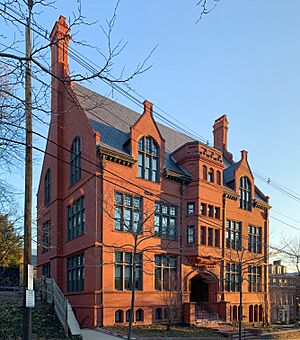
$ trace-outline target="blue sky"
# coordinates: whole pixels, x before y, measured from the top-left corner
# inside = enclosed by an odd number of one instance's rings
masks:
[[[149,61],[153,64],[151,69],[131,82],[132,87],[140,94],[208,140],[212,141],[212,126],[215,119],[224,113],[228,115],[229,123],[229,148],[238,161],[242,149],[247,149],[250,166],[300,195],[299,169],[300,165],[299,152],[300,102],[299,90],[300,74],[299,62],[300,58],[299,38],[300,34],[299,16],[300,10],[300,0],[291,0],[284,2],[277,0],[221,0],[216,9],[195,25],[201,8],[195,6],[197,0],[122,0],[119,7],[113,38],[116,43],[120,38],[128,42],[126,48],[118,58],[112,73],[117,74],[125,64],[129,74],[139,62],[143,60],[154,47],[159,45]],[[89,27],[82,27],[76,37],[105,49],[105,40],[99,28],[100,23],[104,25],[106,18],[110,18],[113,12],[115,1],[93,1],[82,0],[82,13],[91,21],[99,20],[99,24]],[[288,223],[300,228],[300,203],[285,196],[267,184],[257,180],[256,184],[271,197],[272,215]],[[37,18],[37,22],[50,31],[59,14],[70,17],[77,3],[73,0],[63,1],[59,0],[56,5],[56,9],[49,8]],[[300,236],[299,232],[271,218],[271,243],[280,246],[282,235]],[[94,51],[74,45],[70,45],[101,66],[101,60]],[[114,99],[140,113],[141,109],[115,91]],[[85,85],[103,94],[109,93],[109,89],[98,80]],[[41,162],[37,153],[34,184],[36,192]],[[70,64],[71,71],[77,72],[82,69],[71,59]],[[23,188],[23,177],[17,174],[17,186]],[[277,212],[290,216],[294,222],[282,216]]]

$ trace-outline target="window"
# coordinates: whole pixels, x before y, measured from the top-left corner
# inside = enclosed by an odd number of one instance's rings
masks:
[[[119,192],[115,192],[114,220],[115,230],[122,231],[127,231],[135,233],[142,233],[143,224],[142,221],[142,208],[143,204],[141,196],[135,196],[128,194],[124,194]]]
[[[200,239],[202,245],[206,245],[206,228],[207,227],[201,226],[201,230]]]
[[[227,263],[226,266],[226,272],[225,287],[226,291],[235,292],[239,291],[239,268],[238,264],[234,263]]]
[[[221,185],[221,172],[218,170],[216,173],[216,181],[218,185]]]
[[[188,226],[187,229],[187,244],[194,244],[195,242],[195,227],[193,226]]]
[[[206,182],[207,178],[207,169],[206,165],[203,165],[203,180],[205,180]]]
[[[166,255],[155,255],[155,290],[172,291],[177,290],[177,273],[178,275],[177,266],[177,257],[170,256]]]
[[[247,210],[251,210],[251,185],[250,181],[248,177],[245,176],[240,178],[240,187],[239,191],[240,199],[240,208]]]
[[[208,241],[207,239],[208,246],[213,246],[213,228],[208,228]]]
[[[261,290],[261,273],[262,271],[261,266],[248,266],[248,291],[251,292],[260,292]]]
[[[138,145],[138,177],[154,182],[159,182],[159,149],[157,144],[152,137],[143,137],[139,140]]]
[[[136,312],[136,321],[144,321],[144,313],[143,309],[137,309]]]
[[[84,197],[81,197],[81,198],[77,200],[71,205],[67,207],[68,223],[67,221],[68,229],[68,240],[74,239],[75,238],[83,234],[84,233],[85,219],[85,201]]]
[[[207,210],[207,205],[205,203],[201,203],[201,206],[200,211],[201,215],[206,216]]]
[[[214,217],[214,206],[212,205],[208,205],[208,216],[210,217]]]
[[[48,220],[46,222],[42,224],[42,253],[43,253],[47,252],[50,248],[51,243],[50,234],[51,222],[52,221]]]
[[[47,277],[45,278],[50,278],[51,276],[51,270],[50,263],[48,263],[42,266],[42,276]]]
[[[177,210],[175,206],[165,204],[164,202],[159,202],[158,200],[155,204],[154,226],[154,230],[155,236],[174,240],[177,239]]]
[[[215,218],[220,219],[220,207],[215,207]]]
[[[49,168],[46,172],[45,179],[44,198],[44,202],[45,206],[48,206],[51,200],[51,171]]]
[[[128,252],[115,251],[115,290],[131,290],[132,284],[133,264],[132,266],[133,260],[133,253]],[[135,280],[135,290],[142,290],[142,254],[137,254],[135,263],[136,267]]]
[[[232,249],[241,249],[241,222],[231,221],[232,220],[227,220],[226,223],[226,247]]]
[[[214,181],[214,170],[211,168],[210,167],[208,174],[208,181],[213,183]]]
[[[130,322],[130,311],[132,310],[128,309],[126,312],[126,322]],[[131,321],[134,321],[134,313],[133,316],[133,320]]]
[[[84,289],[84,255],[82,252],[81,254],[70,257],[67,258],[67,291],[70,292],[83,291]]]
[[[191,203],[187,203],[187,214],[190,215],[194,215],[195,213],[195,203],[193,202],[189,202]]]
[[[78,137],[76,137],[73,142],[71,147],[71,151],[70,170],[70,184],[72,185],[79,181],[81,178],[81,139]]]
[[[162,309],[160,308],[156,308],[155,311],[155,320],[162,320]]]
[[[248,251],[256,253],[261,253],[262,251],[262,229],[261,227],[257,227],[250,225],[248,227]]]
[[[123,311],[119,309],[119,311],[118,309],[115,313],[115,323],[123,323]]]
[[[215,247],[220,247],[220,230],[215,229]]]

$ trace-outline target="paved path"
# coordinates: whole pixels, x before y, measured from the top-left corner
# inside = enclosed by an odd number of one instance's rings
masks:
[[[83,340],[114,340],[118,339],[121,340],[122,338],[109,335],[99,331],[91,329],[84,329],[80,330],[82,331]]]

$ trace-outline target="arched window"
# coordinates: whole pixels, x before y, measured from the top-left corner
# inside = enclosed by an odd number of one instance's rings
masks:
[[[129,308],[126,312],[126,322],[130,322],[130,310]],[[133,320],[131,321],[134,321],[134,313],[133,316]]]
[[[221,172],[218,170],[216,173],[216,181],[218,185],[221,185]]]
[[[258,322],[258,305],[255,305],[254,308],[254,322]]]
[[[45,180],[44,185],[45,183],[44,192],[44,203],[47,207],[51,200],[51,170],[49,169],[47,169],[45,177]]]
[[[136,321],[144,321],[144,313],[143,309],[137,309],[136,312]]]
[[[208,174],[208,181],[213,183],[214,181],[214,170],[211,168],[210,167]]]
[[[245,176],[240,178],[240,187],[239,191],[240,197],[240,208],[247,210],[251,210],[251,183],[248,177]]]
[[[70,184],[72,185],[79,181],[81,177],[81,139],[78,137],[76,137],[73,142],[71,147],[71,151],[70,170]]]
[[[263,320],[263,307],[261,304],[259,307],[259,322],[262,322]]]
[[[154,182],[159,182],[159,149],[157,144],[152,137],[141,137],[138,143],[138,177]]]
[[[253,305],[250,305],[249,308],[249,322],[253,322]]]
[[[155,311],[155,320],[161,320],[162,318],[162,309],[160,308],[156,308]]]
[[[232,311],[233,316],[233,318],[232,316],[233,321],[237,321],[238,317],[237,313],[238,315],[238,310],[236,305],[234,305],[233,308],[233,313]]]
[[[207,180],[207,169],[206,165],[203,165],[203,180]]]
[[[115,313],[115,323],[123,323],[123,311],[119,309],[119,311],[118,309]]]

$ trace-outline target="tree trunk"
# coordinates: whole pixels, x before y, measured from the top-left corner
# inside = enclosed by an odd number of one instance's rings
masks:
[[[132,327],[133,319],[134,315],[135,297],[135,289],[136,271],[136,244],[134,247],[134,250],[132,258],[132,276],[131,287],[132,291],[131,296],[131,301],[130,316],[128,330],[128,335],[127,339],[129,340],[131,339]]]

